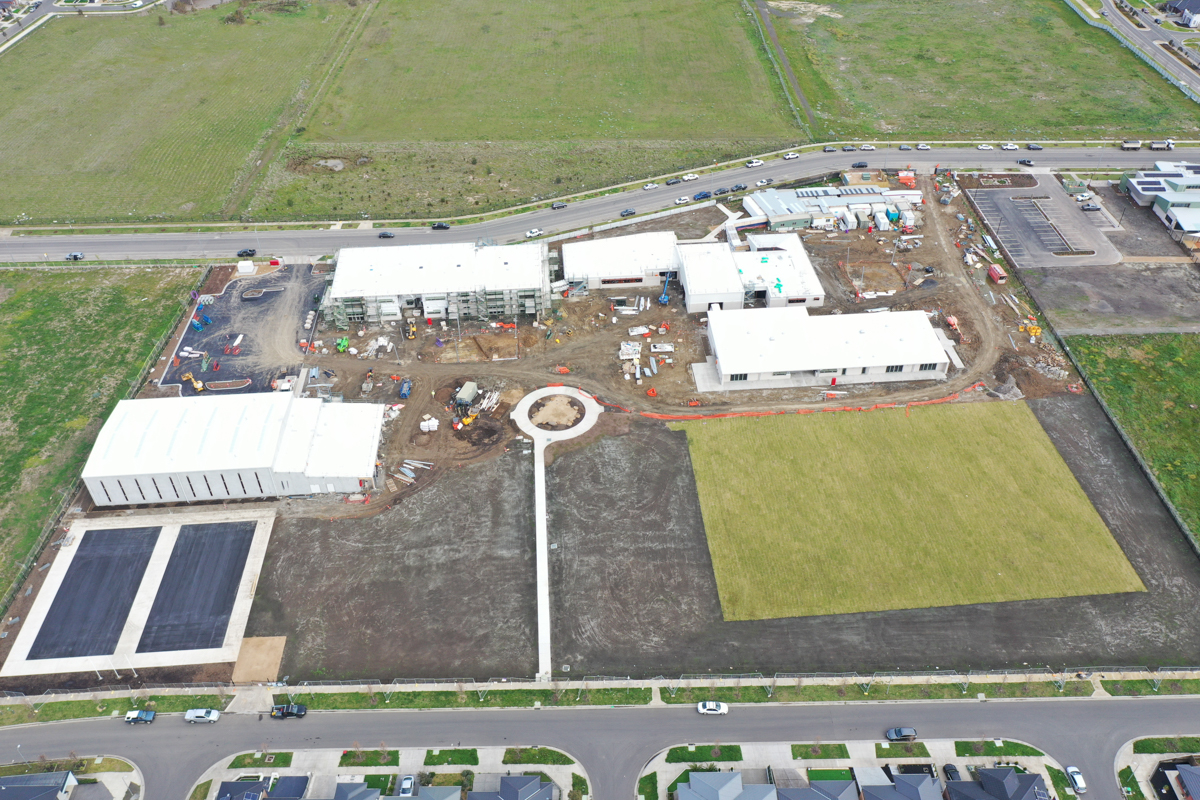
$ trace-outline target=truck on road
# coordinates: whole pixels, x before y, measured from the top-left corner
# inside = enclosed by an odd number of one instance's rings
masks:
[[[1141,149],[1143,143],[1139,140],[1124,140],[1121,145],[1121,149],[1127,151],[1136,151]]]
[[[1175,146],[1175,141],[1172,139],[1168,139],[1161,141],[1151,141],[1148,146],[1151,151],[1166,151],[1173,150]]]

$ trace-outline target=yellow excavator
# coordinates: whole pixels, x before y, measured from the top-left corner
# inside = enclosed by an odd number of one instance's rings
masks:
[[[205,388],[203,382],[194,378],[193,374],[190,372],[182,374],[181,379],[184,381],[189,381],[192,383],[193,387],[196,392],[202,392]]]

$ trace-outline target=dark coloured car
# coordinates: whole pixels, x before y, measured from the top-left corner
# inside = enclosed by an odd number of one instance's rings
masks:
[[[1084,211],[1100,211],[1100,206],[1096,204],[1089,203],[1080,207]]]
[[[866,169],[868,166],[867,162],[855,162],[851,165],[851,169]]]
[[[719,188],[713,191],[713,196],[719,196],[724,195],[730,193],[730,188]]]
[[[1041,145],[1033,143],[1027,144],[1027,149],[1031,151],[1039,151],[1045,149]]]
[[[565,209],[568,204],[562,201],[559,201],[552,203],[551,208],[554,210],[558,210]]]
[[[915,728],[907,727],[896,727],[885,731],[885,737],[890,741],[914,741],[917,737],[917,732]]]
[[[436,222],[431,225],[432,230],[449,230],[451,226],[445,222]]]
[[[296,718],[301,718],[305,716],[307,712],[307,706],[298,704],[291,704],[289,705],[278,705],[272,706],[270,714],[272,718],[282,719],[295,717]]]
[[[236,256],[243,258],[247,258],[252,257],[256,255],[256,249],[247,248],[238,251]]]
[[[828,145],[823,148],[823,152],[829,153],[830,152],[836,152],[836,148],[833,146]]]
[[[1021,159],[1016,162],[1020,165],[1032,167],[1034,165],[1034,161],[1030,159]]]
[[[382,231],[378,234],[378,238],[385,239],[390,239],[395,237],[395,233],[388,231]]]
[[[708,191],[702,191],[697,193],[693,196],[693,200],[697,201],[709,199],[712,197],[712,193]]]
[[[747,185],[739,183],[730,188],[732,192],[745,191],[743,190],[749,189]]]
[[[127,712],[124,718],[125,722],[131,724],[146,724],[153,723],[156,716],[156,712],[152,710],[135,710]]]
[[[856,146],[850,145],[844,145],[841,149],[845,152],[852,152],[857,150]]]
[[[682,178],[671,178],[664,183],[669,186],[676,185],[682,183]]]
[[[912,150],[912,146],[905,144],[901,144],[898,149],[902,151],[910,151]]]
[[[636,214],[636,210],[632,208],[627,208],[620,213],[620,217],[628,217],[632,216]]]
[[[957,781],[961,780],[960,772],[954,764],[947,764],[942,767],[947,781]]]

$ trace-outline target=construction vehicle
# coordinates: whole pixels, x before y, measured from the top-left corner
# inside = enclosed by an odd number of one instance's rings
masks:
[[[193,373],[188,372],[181,375],[181,380],[191,382],[193,387],[196,392],[201,392],[205,389],[203,382],[194,378]]]
[[[416,338],[416,325],[414,321],[410,320],[407,324],[406,333],[406,339],[412,340]]]
[[[405,378],[400,382],[399,395],[400,399],[407,399],[410,395],[413,387],[413,383],[411,379]]]
[[[668,321],[664,321],[658,326],[657,333],[660,335],[664,335],[670,331],[670,325]]]
[[[669,304],[670,298],[669,299],[668,289],[672,274],[669,272],[664,282],[663,292],[658,299],[659,304],[664,305]]]
[[[342,337],[337,340],[336,350],[340,353],[345,353],[349,346],[349,341],[348,337]]]

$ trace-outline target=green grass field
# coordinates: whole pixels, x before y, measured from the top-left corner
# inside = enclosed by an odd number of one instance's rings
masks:
[[[7,591],[64,491],[71,488],[103,420],[153,355],[148,350],[180,311],[180,304],[202,275],[196,270],[144,268],[46,271],[0,270],[0,387],[0,593]]]
[[[1200,336],[1192,334],[1158,334],[1150,335],[1077,336],[1068,339],[1069,346],[1094,386],[1106,402],[1153,471],[1171,501],[1193,532],[1200,532],[1200,408],[1200,376]]]
[[[775,17],[775,25],[785,50],[819,121],[816,137],[829,139],[872,138],[892,139],[989,137],[1072,138],[1194,132],[1200,122],[1200,110],[1104,31],[1089,27],[1063,0],[985,0],[979,3],[960,3],[949,0],[830,0],[811,23]]]
[[[99,19],[63,17],[51,22],[4,55],[5,91],[0,96],[0,138],[20,142],[20,157],[7,159],[0,201],[0,221],[7,224],[19,217],[45,222],[130,221],[157,217],[190,219],[216,216],[227,202],[238,175],[252,165],[256,146],[270,128],[290,115],[293,104],[344,20],[361,11],[331,0],[317,0],[294,12],[253,12],[244,25],[222,23],[230,7],[166,17],[161,27],[157,15]]]
[[[724,618],[730,621],[998,602],[1037,598],[1145,591],[1140,580],[1028,407],[1022,403],[969,403],[889,411],[740,418],[672,425],[686,431]]]

